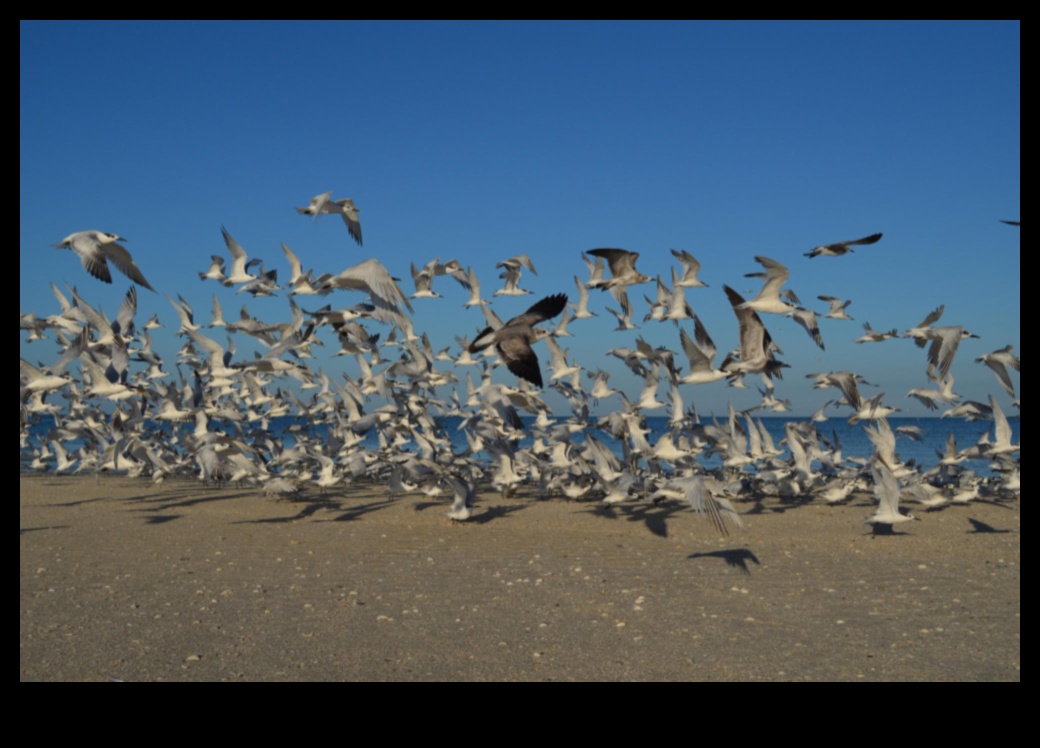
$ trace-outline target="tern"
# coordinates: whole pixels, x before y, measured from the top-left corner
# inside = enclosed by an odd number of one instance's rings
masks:
[[[790,274],[788,268],[776,261],[764,256],[756,256],[754,260],[766,268],[766,272],[748,273],[744,277],[753,277],[764,278],[765,282],[762,288],[754,299],[741,303],[739,309],[749,309],[761,312],[785,315],[791,315],[796,311],[796,307],[785,302],[782,298],[780,291],[781,286],[786,282]]]
[[[317,217],[323,214],[339,214],[343,220],[351,237],[361,246],[362,242],[362,235],[359,217],[360,210],[356,208],[354,201],[350,198],[333,201],[330,198],[332,193],[330,191],[318,195],[312,198],[309,205],[305,207],[297,207],[296,211],[300,214],[313,215]]]
[[[682,277],[679,285],[686,287],[706,287],[708,285],[699,280],[698,275],[701,268],[700,262],[693,257],[690,253],[685,250],[681,250],[671,249],[671,252],[681,264],[683,269]]]
[[[54,246],[60,249],[70,249],[79,256],[84,268],[94,277],[106,283],[113,283],[108,265],[109,260],[122,273],[138,284],[154,291],[153,287],[148,282],[128,251],[116,242],[128,240],[115,234],[91,230],[71,234]]]
[[[900,493],[899,484],[892,471],[880,460],[874,460],[871,465],[871,471],[874,482],[874,492],[880,503],[874,514],[864,521],[874,525],[887,525],[889,530],[893,524],[917,519],[912,513],[902,514],[898,508]]]
[[[963,338],[976,338],[980,337],[959,326],[931,327],[925,337],[932,341],[927,354],[928,360],[927,372],[930,379],[941,382],[948,374],[960,342]]]
[[[837,319],[852,320],[847,314],[845,310],[851,304],[851,300],[843,301],[836,297],[824,295],[819,295],[817,298],[830,304],[830,310],[823,316],[827,318]]]
[[[1009,344],[1004,348],[976,358],[976,362],[984,363],[994,371],[1000,384],[1011,396],[1015,398],[1015,390],[1007,369],[1009,366],[1015,370],[1020,371],[1020,359],[1012,353],[1013,345]]]

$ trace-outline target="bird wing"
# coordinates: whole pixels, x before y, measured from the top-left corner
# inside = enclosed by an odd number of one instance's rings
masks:
[[[531,347],[528,338],[531,331],[518,328],[514,331],[510,332],[503,328],[504,333],[500,331],[500,339],[496,345],[496,349],[509,370],[515,375],[541,388],[543,384],[538,358]]]
[[[562,312],[566,305],[568,298],[566,294],[555,294],[546,297],[537,302],[523,313],[509,320],[505,326],[532,326],[538,323],[556,316]]]
[[[118,270],[135,282],[140,285],[154,291],[154,289],[148,282],[128,251],[122,246],[115,242],[111,242],[102,246],[102,250],[106,259],[111,260]],[[112,282],[109,277],[108,282]]]

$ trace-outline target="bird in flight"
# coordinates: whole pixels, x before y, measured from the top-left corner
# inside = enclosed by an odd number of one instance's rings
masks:
[[[347,198],[334,201],[330,199],[332,193],[330,191],[318,195],[312,198],[309,205],[305,207],[296,207],[298,214],[305,214],[317,217],[323,214],[340,214],[351,237],[361,246],[362,242],[362,236],[358,210],[352,198]]]
[[[139,285],[154,291],[129,253],[118,241],[128,241],[118,235],[94,230],[73,233],[54,246],[60,249],[70,249],[79,256],[84,267],[92,276],[105,282],[111,284],[112,280],[108,264],[110,260],[118,270]]]
[[[544,298],[532,306],[525,312],[511,319],[498,329],[488,327],[478,335],[468,349],[469,354],[475,353],[494,345],[499,355],[513,374],[541,388],[543,383],[538,360],[531,346],[535,342],[551,333],[546,329],[534,329],[534,325],[557,316],[561,313],[567,304],[568,298],[566,294],[555,294]]]
[[[851,247],[857,245],[865,245],[874,244],[882,238],[882,233],[877,233],[858,239],[819,246],[804,254],[808,257],[823,256],[840,256],[853,251]]]

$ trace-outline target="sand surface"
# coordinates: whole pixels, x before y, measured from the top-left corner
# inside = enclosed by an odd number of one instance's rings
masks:
[[[725,538],[679,502],[625,505],[606,512],[593,503],[481,494],[473,521],[454,525],[445,516],[448,504],[418,495],[389,499],[381,486],[288,500],[268,498],[251,488],[210,489],[188,480],[156,486],[126,477],[20,476],[20,677],[22,681],[571,680],[942,680],[1020,681],[1020,502],[977,503],[918,514],[923,521],[902,524],[895,535],[874,536],[863,520],[872,510],[867,495],[842,506],[738,503],[747,528]]]

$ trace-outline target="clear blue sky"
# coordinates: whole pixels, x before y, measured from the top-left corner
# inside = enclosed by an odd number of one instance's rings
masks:
[[[334,273],[371,256],[380,259],[413,292],[408,263],[453,258],[475,269],[488,296],[499,284],[496,262],[521,252],[531,255],[539,274],[522,276],[533,297],[498,297],[493,308],[506,319],[547,293],[575,293],[573,275],[587,277],[581,251],[614,246],[640,252],[639,270],[669,278],[673,246],[694,253],[711,288],[687,290],[687,298],[723,352],[737,344],[737,324],[721,286],[757,290],[755,254],[774,258],[791,268],[790,288],[821,314],[820,294],[852,299],[848,312],[856,321],[821,320],[825,353],[789,318],[763,316],[790,366],[776,392],[807,415],[833,395],[810,389],[805,372],[848,369],[863,374],[909,415],[926,413],[906,392],[927,385],[925,354],[906,339],[856,346],[862,322],[903,332],[941,303],[947,308],[940,325],[963,325],[982,337],[964,342],[953,365],[957,393],[983,402],[991,392],[1009,413],[1016,413],[990,371],[972,359],[1013,342],[1020,351],[1020,232],[998,220],[1020,218],[1020,22],[987,22],[261,23],[22,22],[20,26],[20,311],[51,315],[59,310],[48,283],[75,284],[86,300],[113,316],[130,283],[117,272],[111,287],[86,275],[74,254],[51,247],[71,232],[94,229],[120,234],[158,294],[141,290],[139,323],[156,311],[167,327],[156,334],[156,347],[174,369],[177,317],[164,296],[182,294],[207,323],[214,291],[230,319],[244,303],[265,322],[287,320],[285,296],[257,300],[196,277],[223,248],[222,225],[253,255],[289,276],[279,242],[287,243],[309,268]],[[600,318],[575,322],[563,344],[584,368],[615,371],[611,383],[637,398],[641,384],[604,352],[641,336],[679,351],[679,335],[673,323],[647,322],[637,331],[615,333],[607,294],[597,293],[590,304]],[[446,298],[414,301],[416,326],[439,349],[484,325],[478,308],[462,309],[467,294],[445,276],[433,286]],[[293,210],[326,189],[358,202],[366,244],[359,249],[334,215],[317,222]],[[703,415],[756,404],[759,394],[715,384],[682,388]],[[881,231],[884,239],[841,258],[803,258],[813,246]],[[313,366],[356,375],[355,361],[331,358],[339,344],[324,332]],[[360,293],[298,299],[306,309],[359,303]],[[21,344],[21,355],[34,362],[57,357],[50,343]],[[629,289],[640,322],[655,288],[650,284]],[[252,355],[248,338],[238,335],[239,358]],[[503,367],[495,380],[516,381]]]

